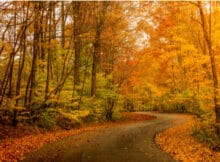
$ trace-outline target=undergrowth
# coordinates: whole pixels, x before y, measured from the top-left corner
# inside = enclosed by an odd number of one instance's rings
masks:
[[[212,149],[214,149],[219,148],[220,144],[220,138],[216,133],[215,125],[214,122],[215,121],[214,114],[211,110],[210,112],[206,112],[199,115],[196,124],[193,126],[192,131],[192,135],[200,142],[204,143],[210,147]]]

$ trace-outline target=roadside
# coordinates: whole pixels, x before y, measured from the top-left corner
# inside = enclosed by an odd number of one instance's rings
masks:
[[[196,119],[192,117],[191,117],[189,121],[180,125],[170,128],[158,134],[155,139],[160,148],[169,154],[176,159],[180,161],[187,162],[191,161],[196,162],[219,162],[220,160],[220,152],[218,152],[214,151],[209,148],[203,143],[198,142],[192,135],[192,129],[193,127],[196,123]]]

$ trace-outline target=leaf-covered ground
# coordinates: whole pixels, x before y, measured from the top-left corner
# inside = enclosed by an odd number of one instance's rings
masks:
[[[123,121],[115,122],[111,122],[100,124],[93,124],[87,127],[82,128],[78,129],[74,129],[66,131],[52,132],[40,133],[36,134],[28,135],[21,137],[22,132],[19,132],[17,128],[15,133],[10,131],[14,131],[12,129],[8,132],[8,135],[12,135],[0,141],[0,161],[9,162],[14,161],[21,160],[24,154],[34,150],[38,149],[44,145],[44,144],[64,138],[70,136],[74,135],[88,131],[98,130],[106,127],[115,126],[119,124],[125,124],[125,121],[126,121],[126,123],[139,121],[144,120],[149,120],[154,118],[156,117],[141,114],[125,113],[122,118],[127,120]]]
[[[193,118],[192,117],[189,121],[183,124],[170,128],[163,132],[158,134],[156,137],[156,141],[160,148],[164,150],[164,151],[168,153],[176,159],[185,162],[190,162],[188,161],[195,162],[215,162],[220,161],[220,152],[216,152],[210,149],[203,143],[201,143],[192,136],[192,129],[195,124],[196,124],[197,120]]]

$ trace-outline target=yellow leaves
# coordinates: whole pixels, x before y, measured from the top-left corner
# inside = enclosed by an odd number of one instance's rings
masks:
[[[174,42],[178,45],[180,45],[188,43],[186,39],[182,37],[176,35],[176,36],[173,37]]]
[[[173,156],[174,158],[184,162],[201,162],[205,161],[208,162],[215,161],[217,157],[220,157],[220,153],[213,152],[213,151],[209,149],[206,145],[203,144],[198,142],[195,138],[193,138],[191,134],[191,130],[193,126],[197,121],[195,119],[191,118],[188,122],[185,123],[169,129],[164,132],[161,133],[156,136],[156,141],[160,147],[161,148],[165,151]]]
[[[65,112],[61,109],[60,108],[59,112],[61,115],[69,119],[77,121],[78,120],[81,118],[86,117],[89,115],[89,110],[81,110],[77,111]]]
[[[190,44],[185,44],[181,46],[183,47],[180,49],[184,51],[197,52],[197,50],[194,45]]]

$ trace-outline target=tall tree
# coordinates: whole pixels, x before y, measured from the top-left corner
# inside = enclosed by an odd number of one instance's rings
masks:
[[[210,57],[210,62],[212,71],[212,75],[214,94],[214,101],[216,117],[216,124],[217,132],[220,136],[220,108],[219,91],[218,93],[219,89],[218,80],[216,66],[216,61],[214,52],[212,48],[212,26],[211,15],[212,13],[211,6],[212,8],[211,1],[209,3],[209,17],[208,19],[206,15],[205,17],[204,8],[202,2],[198,1],[200,2],[197,2],[197,5],[199,9],[201,21],[201,23],[203,31],[204,39],[208,48],[208,53]]]
[[[101,39],[101,35],[102,33],[105,20],[105,16],[107,11],[107,8],[109,4],[109,2],[96,2],[98,3],[94,3],[94,10],[98,12],[96,14],[96,18],[95,37],[93,46],[94,46],[93,56],[92,71],[91,88],[91,96],[95,96],[96,94],[96,79],[97,69],[99,62],[100,57]]]
[[[81,20],[82,22],[82,15],[81,13],[83,12],[81,7],[83,6],[82,2],[72,2],[73,10],[73,16],[74,20],[73,24],[74,46],[74,89],[75,91],[75,86],[79,85],[80,77],[79,73],[80,65],[80,61],[81,45],[82,45],[80,36],[81,32],[82,25]]]
[[[37,65],[37,61],[39,56],[40,48],[40,36],[41,12],[40,13],[41,5],[43,3],[39,2],[33,2],[34,10],[34,30],[33,45],[32,62],[31,67],[31,71],[28,80],[26,88],[26,94],[25,101],[24,105],[29,107],[31,111],[31,107],[33,100],[34,92],[36,89],[36,83]]]

